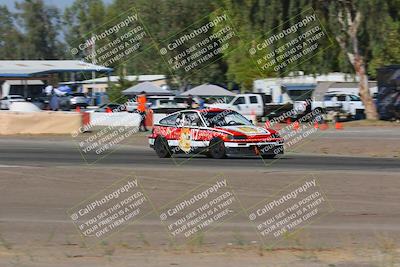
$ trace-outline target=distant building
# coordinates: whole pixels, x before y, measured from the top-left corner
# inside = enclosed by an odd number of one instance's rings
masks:
[[[108,87],[108,83],[118,83],[120,79],[120,76],[111,76],[107,77],[103,77],[94,79],[72,82],[64,82],[60,84],[70,85],[74,84],[82,86],[82,92],[88,94],[88,95],[103,94],[105,93]],[[166,77],[165,75],[130,75],[123,78],[129,81],[144,82],[151,82],[157,86],[163,86],[167,84]]]
[[[0,81],[1,87],[0,97],[6,96],[9,95],[20,95],[24,97],[31,97],[36,96],[41,94],[42,90],[45,86],[43,81],[39,80],[5,80],[4,82]]]

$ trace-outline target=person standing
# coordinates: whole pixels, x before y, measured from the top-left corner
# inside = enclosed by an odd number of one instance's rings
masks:
[[[193,107],[193,99],[192,95],[189,95],[187,101],[187,105],[189,109],[192,109]]]
[[[200,109],[200,110],[205,108],[205,100],[203,98],[199,98],[199,105],[198,109]]]
[[[55,91],[54,87],[51,91],[50,104],[51,110],[56,111],[58,111],[59,107],[59,98],[56,92]]]
[[[144,132],[148,131],[148,129],[146,127],[146,105],[147,101],[146,94],[143,90],[141,93],[137,98],[138,106],[137,110],[141,117],[141,119],[139,127],[139,131]]]

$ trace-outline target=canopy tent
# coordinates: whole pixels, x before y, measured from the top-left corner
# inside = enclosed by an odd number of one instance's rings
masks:
[[[118,83],[122,77],[118,76],[110,76],[108,77],[101,77],[93,79],[86,80],[73,82],[61,82],[61,84],[95,84],[108,83],[108,78],[111,83]],[[151,81],[149,82],[156,81],[165,80],[167,76],[163,75],[128,75],[123,77],[123,79],[128,81],[135,82],[142,82]]]
[[[40,97],[42,90],[38,91],[30,85],[29,80],[39,80],[43,81],[47,84],[56,87],[59,82],[60,75],[69,73],[74,81],[75,79],[75,75],[78,74],[99,72],[106,73],[108,77],[113,70],[114,69],[77,60],[0,60],[0,81],[11,80],[17,80],[21,82],[22,89],[18,89],[18,93],[24,97]],[[63,91],[68,91],[68,89],[64,87]]]
[[[143,82],[129,88],[123,91],[122,90],[122,94],[127,95],[138,95],[142,92],[144,91],[147,95],[158,95],[156,96],[174,95],[172,92],[162,88],[156,85],[151,82]]]
[[[223,88],[219,86],[211,84],[204,84],[199,86],[198,86],[183,93],[181,95],[185,96],[189,95],[196,96],[232,96],[236,95],[234,93]]]
[[[50,74],[56,73],[77,72],[111,72],[113,69],[76,60],[0,60],[0,78],[27,78],[43,76]]]

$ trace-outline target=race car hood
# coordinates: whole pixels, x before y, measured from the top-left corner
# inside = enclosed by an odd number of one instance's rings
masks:
[[[238,126],[230,126],[218,127],[215,129],[223,130],[235,135],[237,134],[241,134],[249,136],[262,135],[269,135],[272,133],[271,132],[264,128],[255,126],[253,125],[242,125]]]

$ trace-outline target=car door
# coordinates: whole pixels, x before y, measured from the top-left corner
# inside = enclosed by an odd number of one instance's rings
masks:
[[[354,95],[349,95],[349,106],[350,112],[352,115],[356,115],[356,110],[363,110],[365,109],[363,104],[361,100],[358,96]]]
[[[249,107],[247,103],[246,104],[246,100],[245,96],[238,96],[234,101],[232,105],[233,105],[236,111],[242,114],[250,115],[249,109]]]
[[[250,113],[250,115],[255,114],[253,115],[262,116],[263,114],[263,109],[261,101],[261,96],[253,95],[249,95],[251,96],[248,96],[249,103],[248,105]]]
[[[183,131],[181,134],[181,138],[190,138],[190,143],[191,149],[195,149],[200,148],[200,149],[208,147],[210,137],[209,130],[205,126],[198,113],[194,111],[183,112],[184,116],[184,126],[183,126],[185,133]],[[184,134],[190,134],[189,135]]]
[[[4,104],[5,106],[4,102],[5,104],[6,97],[4,97],[0,99],[0,109],[5,109]]]
[[[10,98],[11,100],[10,96],[6,96],[4,100],[3,105],[4,109],[9,109],[11,104]]]
[[[342,108],[342,111],[347,112],[345,113],[349,112],[349,99],[347,95],[339,95],[337,96],[338,104],[339,102]]]

